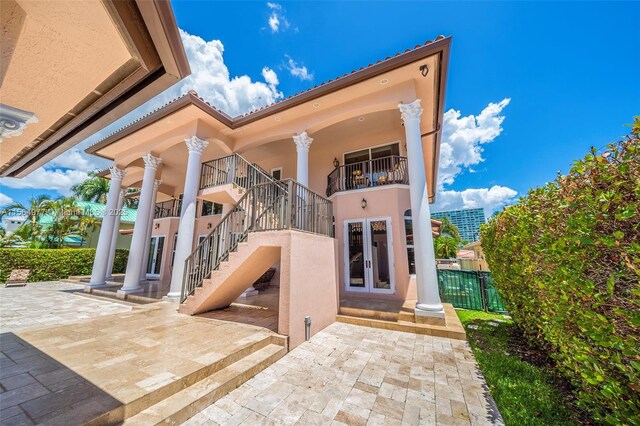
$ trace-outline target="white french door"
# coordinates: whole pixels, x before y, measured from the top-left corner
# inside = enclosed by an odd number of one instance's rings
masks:
[[[159,277],[160,273],[162,256],[164,247],[165,236],[151,236],[149,255],[146,274],[151,277]]]
[[[393,252],[392,247],[391,220],[388,216],[381,218],[374,218],[347,220],[344,223],[344,266],[345,286],[347,291],[391,294],[395,292]]]

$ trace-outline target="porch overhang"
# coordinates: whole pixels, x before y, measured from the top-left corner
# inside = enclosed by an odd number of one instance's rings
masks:
[[[158,145],[171,138],[170,144],[180,143],[176,129],[191,126],[197,137],[209,141],[210,145],[227,148],[230,152],[241,153],[261,145],[287,139],[305,130],[311,135],[336,124],[363,115],[392,110],[397,111],[398,103],[408,103],[420,97],[425,112],[421,117],[422,139],[425,166],[427,171],[427,185],[430,201],[434,202],[436,185],[445,93],[451,38],[440,36],[434,41],[368,66],[271,105],[237,117],[231,117],[210,105],[192,91],[88,148],[85,152],[112,160],[124,167],[134,158],[149,152],[159,153]]]
[[[189,74],[190,70],[170,3],[165,0],[95,0],[80,2],[34,2],[23,0],[3,0],[0,4],[0,18],[3,33],[2,37],[0,77],[1,116],[12,120],[10,128],[0,129],[0,176],[22,177],[124,115]]]

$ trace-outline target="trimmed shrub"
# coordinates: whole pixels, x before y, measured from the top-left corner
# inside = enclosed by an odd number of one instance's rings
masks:
[[[574,163],[570,173],[541,188],[531,190],[518,204],[506,208],[481,229],[482,246],[501,295],[512,317],[531,339],[549,350],[560,372],[573,383],[579,406],[589,412],[597,422],[608,424],[640,424],[640,137],[640,121],[636,118],[634,129],[625,140],[608,146],[607,152],[598,155],[594,149],[583,159]]]
[[[61,279],[74,275],[90,275],[95,255],[95,249],[91,248],[69,249],[34,249],[0,248],[0,283],[4,283],[12,269],[30,269],[31,273],[28,282],[49,281]],[[117,249],[114,261],[114,272],[124,272],[128,256],[128,250]]]

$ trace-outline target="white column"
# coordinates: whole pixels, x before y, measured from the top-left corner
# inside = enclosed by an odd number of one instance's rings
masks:
[[[157,167],[161,164],[161,159],[148,154],[143,157],[145,165],[140,198],[138,205],[138,211],[143,213],[137,215],[133,233],[125,275],[124,286],[117,292],[121,294],[142,292],[140,285],[140,276],[142,259],[144,252],[144,245],[147,243],[146,238],[149,217],[148,212],[152,201],[153,189]]]
[[[90,288],[101,287],[106,285],[105,278],[110,250],[113,230],[116,217],[119,194],[123,177],[127,172],[114,166],[111,169],[111,179],[109,191],[107,197],[107,203],[105,209],[105,214],[102,220],[100,232],[90,282],[88,286]]]
[[[185,140],[189,152],[180,218],[180,220],[173,267],[170,290],[166,297],[169,299],[178,299],[181,294],[185,260],[189,256],[193,249],[193,240],[195,224],[197,201],[197,195],[199,188],[201,163],[200,162],[202,152],[208,146],[208,142],[195,136]]]
[[[116,215],[113,229],[110,250],[105,279],[108,280],[114,279],[113,278],[112,274],[119,233],[119,228],[124,201],[126,193],[126,189],[121,189],[119,195],[117,208],[119,213]]]
[[[149,217],[149,224],[147,229],[146,242],[145,248],[141,270],[141,279],[142,281],[146,280],[146,272],[148,268],[148,263],[150,248],[150,241],[151,239],[155,213],[155,207],[157,196],[158,189],[162,182],[161,180],[156,179],[154,182],[154,188],[152,197],[152,201],[150,206]]]
[[[423,110],[420,105],[420,98],[411,103],[398,105],[405,126],[409,179],[414,245],[417,291],[418,299],[415,309],[416,316],[444,318],[444,311],[439,296],[436,264],[431,225],[431,221],[421,134],[420,121]]]
[[[309,150],[311,144],[313,140],[305,131],[300,134],[292,137],[296,145],[297,157],[297,167],[296,180],[301,184],[308,187],[308,178],[309,168],[308,164]]]

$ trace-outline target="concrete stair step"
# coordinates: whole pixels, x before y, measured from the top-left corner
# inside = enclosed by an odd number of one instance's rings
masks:
[[[216,372],[160,401],[126,420],[124,425],[154,425],[165,424],[170,425],[182,423],[231,391],[279,359],[286,354],[286,347],[274,343],[270,343],[256,351],[255,351]]]
[[[423,324],[419,324],[412,322],[400,320],[396,321],[389,321],[369,318],[365,318],[341,314],[336,315],[336,321],[339,322],[368,327],[419,334],[450,338],[460,340],[466,340],[466,334],[462,326],[454,323],[450,326],[440,326]]]
[[[399,316],[398,312],[391,312],[351,307],[341,306],[339,309],[339,314],[348,316],[365,318],[382,320],[389,321],[397,321]]]

